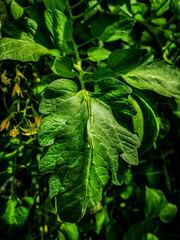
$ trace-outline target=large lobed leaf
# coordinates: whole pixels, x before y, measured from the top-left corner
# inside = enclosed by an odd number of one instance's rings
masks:
[[[47,115],[42,121],[39,132],[39,141],[42,146],[48,146],[45,150],[39,165],[40,170],[45,173],[52,173],[49,181],[50,189],[50,197],[57,195],[58,199],[58,209],[60,217],[63,221],[74,222],[82,218],[88,208],[95,206],[102,198],[103,189],[111,177],[113,183],[117,185],[121,184],[122,180],[122,173],[124,165],[124,161],[131,164],[138,164],[137,150],[139,143],[137,136],[119,124],[115,119],[109,104],[112,100],[119,100],[119,106],[124,106],[124,100],[130,93],[130,88],[116,79],[110,79],[106,78],[98,82],[97,90],[98,94],[93,95],[98,96],[102,99],[96,98],[85,90],[77,91],[77,86],[73,81],[65,79],[60,79],[53,82],[48,86],[40,105],[40,112]],[[106,102],[103,102],[103,89],[107,89],[104,93],[104,98]]]

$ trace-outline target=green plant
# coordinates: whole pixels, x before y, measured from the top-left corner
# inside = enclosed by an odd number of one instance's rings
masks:
[[[119,186],[125,181],[125,189],[119,195],[126,200],[133,194],[134,184],[131,174],[130,165],[137,165],[139,161],[138,152],[140,157],[148,151],[157,140],[160,128],[160,121],[158,117],[158,107],[166,103],[174,109],[180,98],[180,86],[179,55],[173,51],[179,47],[179,38],[178,27],[170,25],[178,17],[179,5],[178,1],[148,1],[148,4],[137,1],[78,1],[74,4],[70,1],[45,1],[36,3],[29,1],[29,6],[21,7],[21,1],[12,1],[9,7],[14,20],[3,25],[3,32],[6,36],[0,40],[0,59],[3,63],[12,60],[16,66],[15,84],[13,90],[12,96],[19,95],[8,110],[5,99],[6,92],[5,85],[10,87],[12,72],[6,78],[6,71],[2,75],[1,80],[4,85],[1,86],[4,102],[8,115],[1,124],[1,130],[9,128],[10,121],[16,121],[16,126],[11,130],[12,142],[16,145],[14,154],[17,159],[26,145],[22,135],[34,136],[27,141],[34,146],[37,131],[40,146],[37,147],[37,156],[40,173],[35,170],[35,175],[50,174],[49,183],[49,195],[51,199],[55,198],[55,207],[50,210],[58,215],[57,228],[59,232],[59,239],[65,235],[67,239],[78,239],[78,232],[77,227],[74,223],[78,222],[101,201],[105,201],[106,208],[96,214],[95,224],[99,221],[96,233],[100,233],[104,224],[108,224],[105,235],[108,240],[109,229],[116,228],[117,221],[109,221],[107,209],[113,200],[105,194],[112,188],[112,184]],[[154,231],[155,226],[153,219],[159,217],[162,222],[169,222],[175,217],[177,209],[174,204],[168,203],[162,191],[146,187],[146,193],[145,220],[134,225],[126,232],[118,233],[124,239],[158,239]],[[8,225],[21,227],[25,222],[33,203],[33,198],[28,200],[28,205],[25,209],[27,199],[19,199],[16,195],[14,186],[10,197],[8,201],[6,210],[2,218]],[[23,96],[20,88],[22,79],[24,82],[23,88],[28,89],[28,93],[23,101],[19,99]],[[167,21],[162,15],[170,10],[175,14]],[[34,78],[35,85],[31,85],[26,78],[27,74]],[[43,76],[40,83],[37,72],[41,67]],[[22,208],[26,212],[23,219],[18,215]],[[15,179],[15,170],[18,166],[15,161],[13,170]],[[9,221],[9,211],[11,212],[13,221]],[[69,232],[76,232],[74,238]],[[130,235],[137,231],[135,238]],[[130,180],[124,181],[129,174]],[[45,196],[46,201],[50,204],[50,200]],[[140,41],[137,35],[141,31]],[[148,230],[150,221],[152,229]],[[150,15],[147,14],[150,4]],[[156,211],[156,203],[160,203]],[[28,168],[30,163],[24,164]],[[84,227],[79,226],[82,232]],[[116,234],[113,239],[118,239]],[[17,111],[13,110],[16,105]],[[16,208],[17,204],[22,205]],[[9,146],[4,148],[13,148]]]

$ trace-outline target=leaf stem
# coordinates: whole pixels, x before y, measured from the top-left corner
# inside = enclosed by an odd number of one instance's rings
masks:
[[[80,0],[80,1],[72,6],[69,7],[72,9],[78,7],[80,4],[84,2],[84,0]]]
[[[98,5],[99,5],[99,2],[97,3],[90,8],[84,12],[78,15],[74,16],[73,15],[73,20],[76,20],[82,17],[91,11]]]
[[[78,70],[79,74],[79,79],[81,87],[81,89],[85,89],[85,85],[83,79],[84,72],[82,68],[82,61],[80,57],[78,49],[78,45],[75,42],[73,38],[73,40],[74,52],[75,52],[76,60],[75,68]],[[73,28],[74,18],[72,14],[71,8],[68,0],[67,3],[67,10],[71,19],[72,23],[72,30]]]
[[[81,44],[77,45],[78,47],[79,48],[83,46],[92,42],[98,38],[96,37],[93,38]]]

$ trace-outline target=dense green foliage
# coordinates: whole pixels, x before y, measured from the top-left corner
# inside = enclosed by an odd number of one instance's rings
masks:
[[[141,1],[135,0],[89,0],[72,1],[68,0],[26,0],[3,0],[0,4],[3,11],[0,15],[1,38],[0,42],[1,98],[2,102],[0,115],[1,119],[0,131],[2,151],[0,155],[0,217],[2,239],[41,239],[76,240],[80,239],[133,240],[169,240],[180,239],[178,210],[180,206],[179,153],[180,130],[179,126],[180,110],[180,22],[180,2],[176,0]]]

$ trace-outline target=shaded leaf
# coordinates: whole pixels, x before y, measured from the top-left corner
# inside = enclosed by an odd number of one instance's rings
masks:
[[[159,132],[159,122],[157,117],[153,109],[148,101],[143,95],[143,94],[139,92],[134,90],[132,96],[134,99],[132,102],[134,107],[137,111],[137,115],[133,116],[134,131],[137,133],[139,137],[142,142],[141,146],[139,150],[140,155],[141,155],[148,151],[156,140],[158,136]]]
[[[180,20],[180,2],[176,0],[170,0],[170,9],[174,14],[177,19]]]
[[[95,37],[105,42],[109,42],[118,40],[123,38],[124,36],[129,34],[132,30],[134,26],[135,22],[136,21],[132,19],[124,16],[113,15],[109,14],[110,15],[103,15],[98,18],[91,23],[91,32],[94,38]]]
[[[113,240],[122,239],[122,238],[124,231],[122,226],[117,221],[113,220],[111,220],[106,226],[105,235],[105,239],[108,240]]]
[[[143,63],[143,64],[151,62],[153,60],[153,56],[151,55],[146,55],[145,59],[143,56],[144,54],[144,50],[136,49],[137,48],[132,48],[130,49],[118,49],[112,52],[108,59],[107,63],[109,68],[115,72],[116,72],[117,75],[122,75],[120,74],[126,73],[136,68]]]
[[[72,62],[69,58],[63,57],[56,57],[55,59],[51,60],[50,64],[49,64],[53,72],[54,72],[58,75],[62,77],[70,78],[74,78],[75,76],[75,75],[72,71],[72,70],[74,67]]]
[[[176,205],[171,203],[167,203],[163,210],[160,212],[159,216],[162,222],[167,223],[173,220],[177,213],[177,207]]]
[[[45,4],[46,8],[52,11],[54,10],[58,10],[64,12],[64,11],[66,7],[66,0],[60,0],[62,1],[56,0],[50,0],[52,1],[47,0],[43,0],[44,4]]]
[[[49,34],[46,30],[41,27],[33,20],[29,18],[25,18],[23,19],[19,19],[21,20],[11,23],[9,23],[3,26],[3,31],[10,35],[13,38],[19,39],[32,42],[35,42],[48,48],[53,48],[53,45],[49,36]]]

